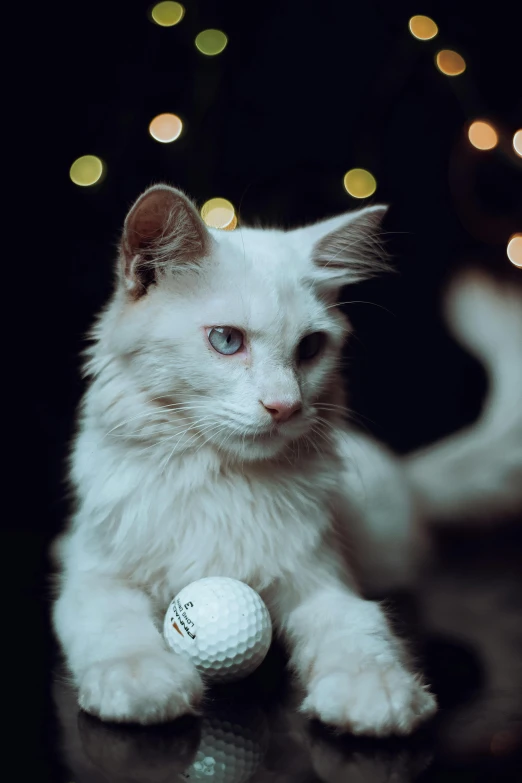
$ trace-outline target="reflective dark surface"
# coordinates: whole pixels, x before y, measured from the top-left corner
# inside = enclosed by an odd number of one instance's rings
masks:
[[[50,714],[42,715],[42,759],[33,751],[32,760],[39,768],[39,779],[51,779],[59,783],[156,783],[200,780],[233,783],[252,781],[391,783],[414,781],[520,781],[522,772],[522,545],[520,529],[514,528],[446,536],[438,544],[436,558],[416,596],[399,596],[387,600],[395,623],[412,642],[419,661],[439,698],[440,710],[435,720],[408,739],[375,740],[338,736],[320,725],[305,720],[297,711],[300,695],[284,669],[284,652],[275,646],[260,669],[246,681],[209,691],[201,716],[157,727],[107,725],[78,710],[74,693],[58,664],[47,675]]]

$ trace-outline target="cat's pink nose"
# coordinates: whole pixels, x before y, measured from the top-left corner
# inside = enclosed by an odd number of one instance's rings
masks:
[[[275,400],[266,402],[262,401],[262,404],[266,410],[270,413],[274,421],[279,422],[287,421],[292,416],[300,411],[302,407],[301,402],[297,400],[288,402]]]

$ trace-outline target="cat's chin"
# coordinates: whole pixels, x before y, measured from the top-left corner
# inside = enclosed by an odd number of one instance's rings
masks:
[[[238,441],[233,443],[227,443],[224,451],[230,456],[236,457],[243,461],[255,461],[269,459],[275,457],[284,450],[287,445],[288,441],[280,437],[275,437],[267,440],[245,440],[245,442]]]
[[[274,458],[281,454],[295,437],[292,437],[288,434],[277,433],[271,432],[264,435],[259,435],[247,437],[238,436],[227,439],[225,443],[220,446],[220,450],[228,455],[227,456],[236,458],[242,461],[247,461],[252,462]]]

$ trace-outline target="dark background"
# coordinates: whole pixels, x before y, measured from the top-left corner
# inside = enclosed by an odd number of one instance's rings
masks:
[[[57,5],[42,3],[17,24],[26,30],[13,66],[27,122],[19,120],[17,165],[27,169],[23,194],[16,203],[24,218],[22,277],[17,283],[27,285],[23,323],[24,355],[19,397],[31,440],[21,463],[31,476],[30,487],[21,484],[16,511],[5,523],[4,562],[13,571],[23,562],[22,600],[34,606],[33,628],[40,642],[26,687],[32,688],[35,726],[50,704],[45,674],[53,651],[47,633],[48,587],[46,550],[66,518],[65,459],[81,389],[79,353],[92,318],[111,292],[116,244],[125,214],[138,194],[152,182],[166,181],[183,189],[200,204],[214,196],[228,197],[237,208],[242,225],[257,220],[268,226],[295,226],[362,205],[344,191],[343,176],[350,167],[367,167],[377,178],[378,188],[371,200],[391,204],[384,228],[398,274],[358,286],[344,298],[372,302],[347,307],[358,334],[347,349],[351,404],[369,430],[401,452],[422,445],[474,419],[486,387],[482,369],[452,341],[439,315],[443,287],[460,268],[474,263],[488,268],[494,276],[522,283],[522,271],[509,264],[505,249],[510,234],[522,230],[522,160],[512,153],[511,136],[522,124],[520,10],[505,0],[484,7],[474,2],[341,2],[334,0],[251,3],[185,0],[186,16],[178,26],[164,29],[148,21],[148,2],[94,2]],[[69,180],[69,169],[75,157],[95,153],[106,163],[107,175],[99,185],[80,189]],[[467,123],[476,118],[490,119],[500,132],[501,144],[492,152],[477,152],[467,141]],[[184,133],[173,144],[159,144],[147,133],[150,120],[157,114],[170,111],[183,117]],[[226,32],[230,41],[222,55],[205,58],[193,45],[200,30],[215,27]],[[467,71],[454,79],[442,75],[433,64],[436,51],[454,47],[466,59]],[[440,34],[428,43],[412,38],[407,19],[418,12],[433,17]],[[6,310],[17,301],[6,291]],[[43,746],[47,735],[36,728]]]

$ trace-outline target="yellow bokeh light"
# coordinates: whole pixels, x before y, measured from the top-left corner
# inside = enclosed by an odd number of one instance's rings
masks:
[[[347,172],[344,177],[344,187],[349,194],[355,198],[366,198],[370,196],[376,191],[377,185],[376,180],[370,172],[364,169],[356,168]]]
[[[512,236],[509,241],[507,247],[507,255],[512,264],[522,269],[522,234],[519,233]]]
[[[171,2],[170,0],[166,0],[163,2],[158,3],[151,9],[151,16],[154,22],[160,26],[165,27],[170,27],[179,23],[183,18],[185,14],[185,10],[184,6],[177,2]]]
[[[452,50],[440,50],[436,56],[436,65],[442,73],[448,76],[456,76],[462,74],[466,68],[466,64],[464,58],[459,54]]]
[[[69,174],[73,183],[80,186],[90,186],[99,182],[104,172],[104,165],[99,157],[91,155],[84,155],[74,161],[70,168]]]
[[[199,51],[208,56],[213,56],[222,52],[225,48],[228,42],[228,38],[222,31],[214,29],[209,29],[203,31],[198,34],[195,40],[195,44]]]
[[[474,147],[480,150],[489,150],[494,148],[498,142],[498,136],[493,126],[487,122],[483,121],[473,121],[469,127],[468,132],[468,136],[469,140]]]
[[[149,132],[154,139],[162,143],[169,143],[179,138],[182,131],[182,121],[176,114],[164,113],[154,117],[149,126]]]
[[[216,197],[209,200],[202,206],[201,211],[202,218],[208,227],[227,230],[233,230],[237,224],[237,219],[235,214],[235,210],[231,202],[226,199],[220,197]]]
[[[518,155],[522,157],[522,128],[521,130],[516,131],[513,138],[513,146],[515,151]]]
[[[227,225],[223,227],[223,230],[231,231],[235,229],[237,227],[238,223],[237,215],[235,213],[234,215],[231,222]]]
[[[409,23],[409,29],[413,36],[421,40],[429,40],[435,37],[438,32],[438,27],[432,19],[426,16],[421,15],[417,15],[410,18]]]

